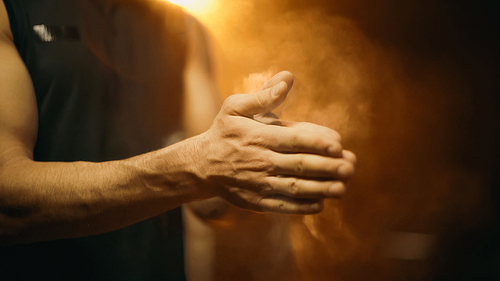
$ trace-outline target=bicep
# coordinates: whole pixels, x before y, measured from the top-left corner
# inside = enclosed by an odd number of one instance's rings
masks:
[[[207,39],[207,35],[200,24],[193,19],[189,24],[188,42],[188,49],[184,79],[185,88],[184,111],[184,125],[187,135],[191,136],[199,134],[205,131],[209,128],[219,109],[221,104],[215,81],[213,66],[211,62],[211,56]]]
[[[37,113],[36,100],[32,83],[30,76],[14,44],[8,21],[7,14],[2,2],[0,6],[0,119],[0,159],[1,163],[17,156],[27,157],[31,158],[37,132]]]

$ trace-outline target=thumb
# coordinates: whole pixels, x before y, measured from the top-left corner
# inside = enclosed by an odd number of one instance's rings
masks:
[[[279,82],[284,81],[287,83],[289,88],[291,88],[292,87],[294,82],[294,78],[293,74],[287,71],[282,71],[278,73],[265,83],[262,89],[260,90],[264,90],[272,87],[278,84]]]
[[[252,117],[255,115],[270,112],[280,105],[285,99],[293,83],[293,75],[288,72],[280,72],[266,83],[260,92],[252,94],[247,94],[233,95],[233,100],[230,112],[234,114],[248,117]]]

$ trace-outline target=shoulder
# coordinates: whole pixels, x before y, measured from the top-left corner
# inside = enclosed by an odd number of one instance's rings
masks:
[[[120,4],[134,10],[135,13],[141,14],[149,20],[158,24],[162,24],[164,29],[168,32],[174,33],[185,32],[185,23],[189,15],[183,8],[168,1],[148,0],[136,1],[138,0],[121,0]]]

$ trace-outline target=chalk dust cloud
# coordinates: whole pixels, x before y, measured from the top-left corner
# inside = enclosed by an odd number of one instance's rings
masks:
[[[211,13],[198,16],[209,29],[212,37],[222,95],[256,92],[267,79],[280,70],[290,70],[296,77],[294,88],[283,106],[278,109],[278,115],[285,120],[314,122],[339,131],[344,137],[344,147],[358,153],[358,171],[345,197],[339,200],[328,200],[324,212],[314,216],[253,215],[233,229],[217,231],[218,252],[215,280],[480,280],[480,276],[493,276],[499,267],[494,261],[500,254],[486,250],[498,243],[497,208],[494,203],[497,197],[498,141],[498,59],[491,21],[499,8],[491,1],[478,1],[474,4],[463,1],[318,1],[218,0]]]

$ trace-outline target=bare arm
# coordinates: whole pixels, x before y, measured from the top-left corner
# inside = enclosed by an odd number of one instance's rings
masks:
[[[186,202],[217,196],[221,196],[237,206],[257,211],[270,211],[286,213],[313,213],[321,211],[321,199],[340,195],[339,183],[348,179],[353,173],[353,159],[342,155],[338,134],[326,128],[306,124],[281,126],[267,125],[255,120],[254,115],[270,111],[284,101],[294,78],[288,73],[283,73],[274,79],[277,85],[258,93],[246,95],[235,95],[227,99],[208,131],[166,148],[125,160],[101,163],[80,162],[64,163],[34,161],[32,155],[37,128],[37,111],[33,87],[28,73],[13,44],[6,13],[2,3],[0,9],[0,244],[12,244],[84,236],[114,230],[158,214]]]
[[[34,92],[30,77],[14,46],[6,12],[2,2],[0,9],[0,179],[0,240],[3,244],[28,242],[90,235],[120,228],[171,209],[183,203],[197,198],[190,185],[188,150],[180,155],[182,144],[136,158],[119,161],[103,163],[76,162],[72,163],[45,163],[33,161],[32,154],[37,132],[37,110]],[[156,165],[150,164],[160,162],[155,158],[160,158],[164,163]],[[176,165],[170,165],[162,159],[168,159]]]

